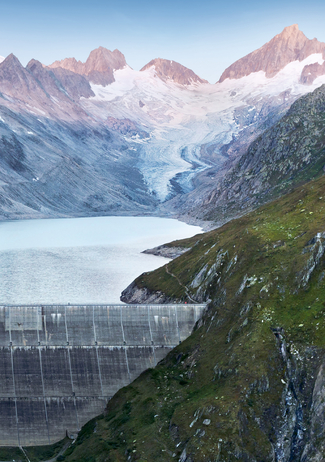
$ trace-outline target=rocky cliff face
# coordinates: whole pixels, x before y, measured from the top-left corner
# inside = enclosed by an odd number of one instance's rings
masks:
[[[264,72],[269,79],[275,75],[288,64],[294,61],[302,61],[312,54],[322,53],[324,56],[325,44],[315,39],[309,40],[299,29],[297,24],[287,27],[281,33],[277,35],[269,42],[260,48],[237,61],[225,70],[219,81],[220,83],[227,79],[239,79],[252,73],[262,71]]]
[[[158,58],[151,61],[140,70],[144,71],[153,67],[155,68],[156,74],[162,81],[171,80],[181,85],[190,85],[196,83],[208,83],[206,80],[202,79],[198,76],[191,70],[174,61],[170,61],[165,59]]]
[[[50,69],[61,68],[72,71],[72,72],[86,76],[88,80],[95,84],[102,85],[107,85],[114,82],[114,78],[113,71],[116,70],[121,69],[126,66],[125,56],[118,50],[111,51],[103,47],[99,47],[91,52],[86,62],[84,63],[73,58],[66,58],[60,61],[56,61],[52,64],[48,66]]]

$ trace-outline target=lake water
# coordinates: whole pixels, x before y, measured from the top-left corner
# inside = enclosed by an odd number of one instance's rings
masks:
[[[168,259],[140,253],[144,250],[177,239],[189,237],[201,232],[200,227],[190,226],[176,220],[151,217],[97,217],[89,218],[30,220],[7,222],[0,222],[0,304],[73,303],[77,304],[106,303],[119,303],[120,292],[141,273],[155,269],[165,264]]]

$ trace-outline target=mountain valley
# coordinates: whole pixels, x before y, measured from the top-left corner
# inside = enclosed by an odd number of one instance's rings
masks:
[[[9,55],[0,65],[0,129],[1,133],[0,152],[0,216],[5,219],[103,215],[108,214],[153,214],[182,217],[189,220],[217,220],[209,211],[193,212],[193,201],[202,204],[215,195],[216,184],[233,166],[257,137],[281,118],[297,98],[311,92],[325,82],[325,77],[320,70],[323,63],[324,44],[315,40],[308,40],[297,26],[290,26],[254,54],[268,56],[273,60],[280,54],[282,58],[274,71],[270,72],[261,58],[251,62],[249,55],[233,65],[246,71],[227,71],[217,84],[210,84],[180,64],[161,59],[153,60],[140,71],[131,70],[119,50],[111,52],[101,47],[91,53],[85,64],[70,58],[45,66],[32,59],[25,69],[14,55]],[[317,78],[305,80],[307,66],[317,67]]]
[[[324,359],[325,231],[324,227],[325,187],[325,43],[307,39],[296,24],[286,28],[267,44],[231,65],[213,85],[178,63],[156,57],[138,72],[130,68],[121,52],[99,48],[91,52],[85,64],[70,57],[47,66],[33,60],[24,68],[16,57],[10,54],[0,65],[0,216],[1,220],[104,215],[153,215],[171,217],[202,225],[208,232],[146,251],[174,259],[154,272],[143,273],[122,292],[121,301],[132,304],[208,303],[206,310],[189,337],[172,351],[154,368],[146,370],[132,384],[119,390],[109,402],[104,413],[85,425],[74,442],[63,449],[57,459],[69,462],[158,461],[201,462],[322,462],[325,454]],[[29,449],[29,460],[41,460]]]

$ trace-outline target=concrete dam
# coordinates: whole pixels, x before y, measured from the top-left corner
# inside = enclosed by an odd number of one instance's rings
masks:
[[[75,435],[88,420],[103,412],[108,401],[120,388],[127,385],[146,369],[155,366],[170,350],[188,337],[206,305],[170,305],[83,305],[0,306],[0,446],[28,446],[53,444],[68,435]]]

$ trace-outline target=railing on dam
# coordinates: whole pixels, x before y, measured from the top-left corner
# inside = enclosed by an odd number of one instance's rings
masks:
[[[157,364],[174,347],[189,336],[196,322],[202,314],[206,305],[175,304],[169,305],[56,305],[22,306],[0,306],[0,446],[22,446],[51,444],[63,438],[67,433],[74,434],[89,420],[102,412],[111,396],[119,389],[132,381],[144,370]]]

